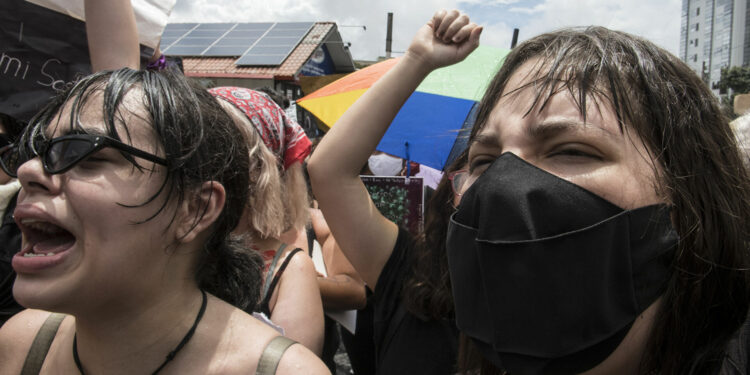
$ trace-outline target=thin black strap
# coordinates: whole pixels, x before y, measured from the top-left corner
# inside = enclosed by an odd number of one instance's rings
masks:
[[[313,254],[313,248],[314,242],[316,239],[316,237],[314,229],[311,223],[306,229],[307,238],[308,246],[308,254],[311,258]]]
[[[274,257],[267,272],[267,275],[273,275],[276,266],[283,252],[287,245],[284,243],[282,243],[274,255]],[[264,300],[268,294],[269,296],[270,282],[270,278],[266,277],[263,287],[261,296]]]
[[[268,292],[264,297],[260,305],[260,311],[264,313],[270,318],[270,312],[269,303],[274,290],[285,269],[288,265],[294,255],[299,252],[304,250],[297,248],[290,252],[279,267],[279,268],[275,275],[274,275],[269,287]]]
[[[36,335],[25,360],[21,373],[21,375],[38,375],[41,369],[52,342],[54,339],[61,323],[65,317],[65,314],[51,313],[40,328]]]
[[[295,341],[283,336],[277,336],[270,341],[265,348],[259,360],[256,372],[256,375],[275,375],[279,363],[285,351],[292,345],[296,343]]]

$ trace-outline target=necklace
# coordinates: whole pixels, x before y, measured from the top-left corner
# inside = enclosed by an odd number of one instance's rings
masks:
[[[202,296],[202,303],[195,321],[190,329],[175,349],[168,353],[164,362],[151,374],[154,375],[160,372],[176,355],[188,342],[192,337],[205,311],[207,303],[207,297],[205,291],[201,290]],[[77,352],[77,341],[76,336],[74,333],[73,350],[73,355],[74,361],[81,375],[85,375],[84,371]]]

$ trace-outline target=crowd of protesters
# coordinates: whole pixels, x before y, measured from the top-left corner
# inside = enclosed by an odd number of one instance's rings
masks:
[[[301,127],[284,113],[289,100],[270,92],[238,87],[202,87],[165,63],[158,49],[147,66],[141,66],[135,19],[129,0],[84,1],[92,73],[53,99],[27,124],[6,115],[0,116],[0,217],[0,374],[220,373],[297,374],[336,373],[333,357],[343,340],[355,374],[748,374],[750,278],[749,232],[750,186],[743,135],[736,135],[710,89],[679,59],[643,38],[599,27],[572,28],[539,35],[514,47],[488,86],[465,150],[444,172],[427,203],[424,230],[414,235],[379,213],[359,175],[364,171],[393,175],[418,168],[374,150],[403,104],[431,71],[462,61],[478,46],[483,29],[458,11],[438,11],[416,34],[403,57],[339,119],[315,149]],[[356,332],[339,329],[325,311],[357,309]],[[327,274],[320,274],[311,258],[320,250]]]

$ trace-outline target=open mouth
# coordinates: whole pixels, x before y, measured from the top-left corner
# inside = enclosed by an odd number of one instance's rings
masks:
[[[52,256],[67,250],[73,246],[76,240],[75,236],[63,228],[49,222],[35,219],[24,219],[19,222],[24,238],[24,246],[21,255],[25,257],[39,257]]]

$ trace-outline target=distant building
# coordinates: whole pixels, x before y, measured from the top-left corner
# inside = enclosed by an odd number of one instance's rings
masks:
[[[347,45],[342,40],[335,22],[268,22],[264,23],[178,23],[168,24],[162,36],[161,48],[166,56],[181,56],[186,76],[197,78],[207,86],[237,86],[251,88],[270,87],[292,100],[302,97],[299,80],[301,76],[319,76],[351,72],[356,69]]]
[[[721,68],[735,66],[744,66],[750,64],[750,30],[749,24],[750,0],[683,0],[682,5],[681,30],[679,54],[682,60],[701,76],[705,82],[713,88],[720,78]]]

